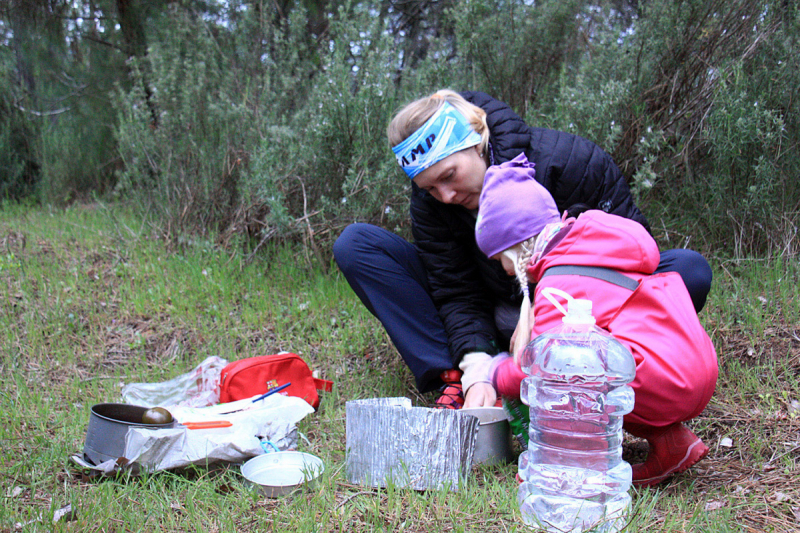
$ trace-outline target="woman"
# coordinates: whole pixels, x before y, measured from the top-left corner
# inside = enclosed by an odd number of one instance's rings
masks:
[[[507,105],[482,92],[457,93],[445,89],[406,105],[392,120],[387,131],[389,142],[401,167],[412,181],[411,212],[414,245],[392,233],[368,224],[354,224],[345,229],[333,247],[336,262],[360,299],[380,321],[413,374],[420,392],[442,389],[437,405],[455,408],[494,405],[496,398],[493,388],[478,377],[494,355],[507,349],[516,326],[521,296],[498,262],[488,259],[476,246],[474,232],[478,203],[487,167],[510,161],[523,152],[535,166],[537,179],[552,195],[560,212],[578,204],[635,220],[649,230],[646,219],[636,206],[622,173],[607,153],[586,139],[563,132],[527,126]],[[702,308],[711,285],[711,269],[703,257],[690,250],[663,251],[657,272],[675,271],[681,274],[697,311]],[[459,365],[467,370],[462,376]]]

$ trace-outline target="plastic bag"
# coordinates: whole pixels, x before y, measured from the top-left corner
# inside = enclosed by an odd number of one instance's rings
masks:
[[[315,410],[303,399],[276,394],[253,403],[256,397],[226,404],[221,404],[206,408],[172,408],[171,413],[179,423],[217,420],[230,422],[232,426],[214,429],[194,430],[178,427],[172,429],[152,430],[145,428],[129,428],[126,438],[125,458],[140,465],[149,472],[183,467],[193,464],[205,465],[216,462],[240,462],[263,452],[261,440],[267,441],[278,450],[297,448],[297,422]]]
[[[124,386],[121,392],[124,403],[148,407],[160,406],[165,407],[175,406],[196,407],[204,407],[217,404],[219,400],[219,383],[222,370],[229,362],[217,356],[209,356],[193,370],[168,381],[157,383],[132,383]]]

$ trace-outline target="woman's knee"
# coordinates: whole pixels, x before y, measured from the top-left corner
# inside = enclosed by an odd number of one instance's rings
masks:
[[[685,250],[682,259],[684,263],[683,270],[691,274],[684,275],[684,282],[691,297],[696,310],[698,312],[704,307],[706,300],[711,288],[713,275],[710,265],[704,257],[700,254],[691,250]]]
[[[692,271],[695,273],[695,278],[698,283],[710,289],[713,276],[712,270],[708,262],[700,253],[689,250],[686,251],[691,254],[687,254],[687,261],[690,262]]]
[[[698,252],[686,249],[673,249],[662,252],[662,260],[656,272],[673,271],[680,274],[690,295],[696,311],[698,312],[704,307],[708,293],[710,292],[713,276],[711,268],[707,260]]]
[[[361,223],[354,223],[345,228],[335,242],[333,246],[333,252],[335,260],[340,269],[345,272],[356,264],[360,255],[365,252],[365,246],[371,242],[370,235],[376,227],[369,224]]]

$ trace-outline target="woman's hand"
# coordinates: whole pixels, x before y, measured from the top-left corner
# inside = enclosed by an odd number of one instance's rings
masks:
[[[468,389],[465,396],[464,408],[483,407],[493,407],[495,404],[497,399],[497,395],[495,390],[491,384],[487,382],[477,382]]]

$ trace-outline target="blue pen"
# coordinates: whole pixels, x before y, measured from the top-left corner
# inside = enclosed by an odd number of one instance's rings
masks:
[[[287,382],[287,383],[274,388],[268,391],[264,394],[258,398],[254,399],[252,403],[254,403],[263,399],[273,394],[281,391],[291,385],[291,382]]]

